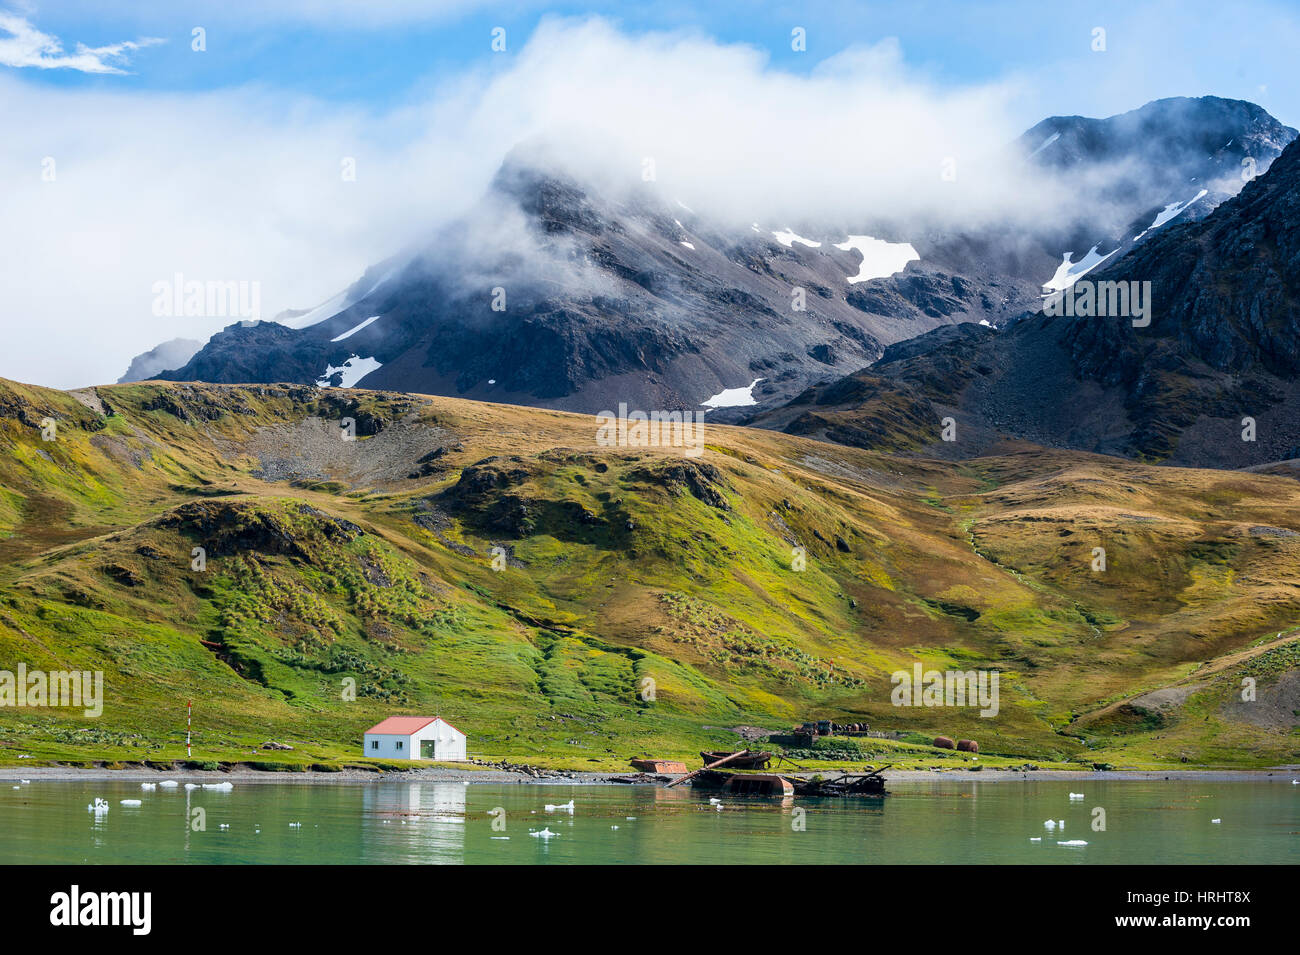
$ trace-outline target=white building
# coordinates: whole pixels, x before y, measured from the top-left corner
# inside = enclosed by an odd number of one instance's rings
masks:
[[[364,735],[363,756],[390,759],[424,759],[448,761],[462,761],[466,759],[466,735],[439,717],[394,716],[386,719],[367,730]]]

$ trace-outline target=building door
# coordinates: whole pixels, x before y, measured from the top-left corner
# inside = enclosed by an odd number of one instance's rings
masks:
[[[420,757],[424,759],[432,759],[436,758],[436,740],[422,740],[420,746],[421,746]]]

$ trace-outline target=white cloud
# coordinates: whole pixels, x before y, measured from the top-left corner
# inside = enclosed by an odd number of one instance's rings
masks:
[[[643,158],[654,157],[661,191],[698,212],[738,222],[738,235],[757,220],[772,229],[831,220],[847,232],[866,232],[866,221],[892,220],[918,226],[931,215],[1040,215],[1052,199],[1002,156],[1002,146],[1022,130],[1009,107],[1017,90],[999,83],[942,90],[907,73],[894,43],[850,50],[804,76],[773,69],[764,52],[686,32],[628,36],[604,20],[545,21],[518,53],[493,59],[384,114],[252,86],[212,93],[173,94],[56,88],[0,75],[0,124],[8,139],[0,158],[0,282],[6,326],[0,376],[64,387],[115,380],[132,356],[173,337],[202,338],[229,322],[152,316],[152,285],[179,272],[192,279],[259,281],[263,315],[316,304],[357,278],[366,267],[420,240],[477,199],[507,152],[518,143],[544,137],[553,159],[604,188],[640,187]],[[343,158],[356,158],[356,182],[342,181]],[[942,162],[955,158],[958,182],[941,180]],[[42,180],[43,157],[54,160],[55,180]]]
[[[86,73],[107,74],[120,74],[126,72],[118,63],[124,63],[130,54],[140,49],[165,42],[158,38],[144,38],[97,47],[89,47],[81,43],[76,44],[75,53],[67,54],[57,37],[39,31],[26,18],[0,10],[0,32],[9,36],[0,36],[0,65],[19,68],[70,69]]]

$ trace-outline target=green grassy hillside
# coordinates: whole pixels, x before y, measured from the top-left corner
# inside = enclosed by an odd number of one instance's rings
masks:
[[[900,458],[765,431],[710,425],[705,453],[597,447],[594,419],[530,409],[372,392],[331,392],[298,386],[120,385],[69,394],[0,381],[0,670],[103,670],[106,701],[98,719],[64,708],[0,708],[0,761],[165,761],[184,757],[184,704],[194,701],[196,760],[335,766],[358,759],[361,730],[389,714],[438,712],[469,733],[471,753],[556,766],[618,768],[632,755],[692,756],[700,747],[732,746],[738,725],[780,730],[807,719],[829,718],[912,735],[858,741],[862,759],[917,765],[972,765],[968,758],[922,745],[935,734],[977,739],[983,764],[1262,765],[1297,759],[1294,628],[1300,625],[1300,485],[1282,476],[1151,468],[1111,459],[1038,450],[959,464]],[[892,706],[890,674],[918,661],[930,668],[1001,671],[1001,712]],[[1257,679],[1257,701],[1239,701],[1242,676]],[[1107,570],[1090,569],[1096,546],[1106,548]],[[291,743],[293,751],[261,751],[267,740]],[[351,418],[357,439],[344,441],[340,420]]]

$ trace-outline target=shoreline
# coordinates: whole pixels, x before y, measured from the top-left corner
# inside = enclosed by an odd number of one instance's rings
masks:
[[[0,768],[0,784],[13,785],[21,780],[66,782],[71,781],[157,781],[167,779],[181,781],[238,781],[242,783],[287,783],[312,785],[333,783],[458,782],[469,784],[520,784],[546,786],[585,785],[663,785],[649,780],[623,784],[614,780],[638,778],[642,773],[574,771],[541,778],[504,770],[437,767],[384,773],[347,769],[336,772],[279,772],[245,769],[229,770],[184,770],[172,771],[134,768],[114,770],[92,768],[33,766],[27,769]],[[965,770],[897,770],[884,773],[887,782],[962,781],[973,783],[1022,782],[1036,780],[1064,782],[1087,781],[1171,781],[1287,783],[1300,778],[1300,766],[1282,766],[1264,770],[1123,770],[1089,771],[1059,770],[1013,771],[988,770],[976,773]],[[806,777],[834,775],[836,771],[781,774]]]

